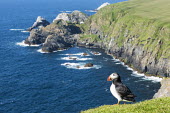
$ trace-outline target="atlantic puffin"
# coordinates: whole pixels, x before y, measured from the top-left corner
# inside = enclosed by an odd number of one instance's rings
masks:
[[[107,79],[107,81],[112,81],[112,85],[110,86],[110,90],[112,94],[116,99],[117,97],[118,103],[116,104],[120,104],[120,101],[129,102],[135,102],[135,98],[136,96],[132,93],[128,87],[121,82],[121,79],[118,73],[112,73]]]

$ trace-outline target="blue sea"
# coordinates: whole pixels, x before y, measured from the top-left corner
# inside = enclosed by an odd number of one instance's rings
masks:
[[[149,99],[151,99],[158,90],[160,86],[160,78],[150,77],[146,77],[142,74],[140,74],[128,67],[118,60],[106,54],[104,50],[76,47],[71,48],[64,51],[60,51],[52,53],[41,53],[37,51],[41,48],[39,47],[23,47],[22,41],[29,36],[29,32],[22,32],[33,24],[38,16],[42,16],[51,22],[61,11],[68,11],[79,10],[90,15],[95,13],[86,12],[85,10],[91,10],[95,9],[103,3],[105,2],[114,3],[124,1],[122,0],[48,0],[1,0],[0,3],[0,113],[78,113],[78,112],[103,105],[109,105],[116,104],[117,100],[112,96],[109,90],[111,83],[106,81],[107,77],[112,73],[115,72],[119,73],[122,79],[123,83],[127,85],[137,97],[136,100],[137,102]],[[84,68],[83,65],[90,62],[94,64],[94,68]],[[92,54],[92,51],[99,52],[99,55]],[[81,56],[84,52],[88,53],[88,56]],[[77,60],[70,60],[69,57],[77,58]],[[78,70],[77,66],[81,66]]]

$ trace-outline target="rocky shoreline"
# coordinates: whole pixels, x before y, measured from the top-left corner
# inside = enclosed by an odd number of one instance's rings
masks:
[[[57,16],[51,24],[47,24],[49,22],[42,18],[43,21],[39,21],[42,19],[38,16],[37,20],[31,28],[30,26],[30,36],[23,42],[26,44],[31,45],[42,44],[42,51],[47,52],[52,52],[58,50],[66,49],[75,45],[89,47],[96,47],[104,49],[108,54],[111,54],[125,63],[138,71],[147,75],[154,75],[158,76],[167,77],[169,76],[170,64],[169,59],[165,58],[156,59],[157,53],[153,53],[152,51],[145,51],[144,47],[140,45],[133,45],[130,41],[129,39],[125,41],[122,47],[118,46],[117,42],[113,41],[117,38],[113,38],[106,42],[107,41],[91,41],[91,39],[92,35],[90,35],[84,38],[85,34],[89,34],[93,34],[93,36],[98,38],[101,40],[108,37],[106,36],[108,35],[102,36],[105,34],[96,26],[98,25],[93,25],[94,23],[92,22],[88,25],[90,25],[88,32],[84,32],[84,31],[81,26],[81,24],[82,24],[87,20],[89,21],[87,15],[79,11],[74,11],[70,14],[66,13],[62,13]],[[131,40],[133,40],[139,36],[132,36]],[[128,35],[126,32],[124,35]],[[38,28],[36,29],[33,28]]]
[[[112,38],[108,41],[102,42],[101,40],[108,37],[105,33],[105,35],[95,23],[91,22],[85,32],[81,24],[83,25],[86,20],[91,21],[86,14],[83,13],[79,11],[74,11],[70,14],[66,13],[62,13],[58,15],[50,25],[45,19],[41,19],[44,21],[40,21],[40,17],[37,18],[37,20],[31,28],[30,26],[29,32],[30,30],[30,35],[24,42],[25,44],[34,45],[38,44],[42,44],[42,48],[41,48],[43,52],[52,52],[54,51],[66,49],[71,47],[75,45],[80,46],[87,47],[91,47],[91,48],[95,47],[104,49],[107,53],[112,55],[124,62],[124,63],[141,72],[149,75],[153,75],[157,76],[159,75],[163,77],[169,77],[170,63],[168,59],[163,59],[163,58],[158,60],[157,61],[155,57],[152,57],[157,54],[155,53],[149,52],[144,50],[143,46],[138,45],[138,46],[128,43],[132,40],[133,40],[138,37],[137,35],[133,36],[131,36],[131,40],[129,40],[129,39],[125,41],[122,47],[119,47],[117,43],[114,40],[117,38]],[[128,35],[128,30],[127,32],[123,35]],[[161,89],[159,95],[163,92]],[[156,97],[160,97],[156,94],[158,96],[153,96]],[[41,24],[38,23],[40,22]]]

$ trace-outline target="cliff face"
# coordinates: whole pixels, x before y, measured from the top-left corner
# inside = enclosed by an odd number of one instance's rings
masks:
[[[84,35],[82,35],[81,40],[86,41],[86,43],[91,43],[95,44],[104,49],[109,53],[112,54],[123,61],[139,71],[148,74],[158,75],[165,76],[170,76],[170,19],[162,19],[156,17],[154,18],[147,16],[142,16],[136,12],[143,12],[133,3],[138,1],[136,0],[133,0],[133,2],[129,1],[107,6],[107,7],[102,9],[96,14],[89,18],[89,19],[85,24],[81,25],[83,32],[84,30]],[[138,0],[141,4],[145,4],[139,0]],[[156,7],[157,3],[155,5],[153,2],[153,6]],[[163,0],[164,3],[167,0]],[[87,38],[87,34],[90,34]],[[94,35],[96,36],[94,40]]]
[[[170,79],[168,78],[164,79],[161,81],[161,87],[157,93],[155,94],[153,98],[157,98],[166,97],[170,97]]]

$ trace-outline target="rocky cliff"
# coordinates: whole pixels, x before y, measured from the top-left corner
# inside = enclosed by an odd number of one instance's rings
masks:
[[[155,94],[153,98],[157,98],[166,97],[170,97],[170,78],[164,78],[161,82],[161,87],[157,93]]]
[[[166,17],[166,19],[162,13],[158,16],[163,15],[162,19],[156,15],[160,13],[159,12],[147,9],[141,9],[142,5],[146,5],[146,1],[136,0],[125,2],[110,5],[98,11],[95,15],[91,16],[85,24],[81,25],[82,29],[85,33],[79,38],[87,43],[92,43],[106,50],[110,54],[112,54],[140,72],[145,73],[149,75],[164,76],[168,77],[170,74],[170,19]],[[148,7],[156,8],[160,4],[164,3],[167,0],[160,1],[154,0],[158,2],[154,2]],[[136,2],[140,2],[141,6],[134,5]],[[162,8],[167,7],[168,3],[163,5]],[[145,14],[146,12],[152,14],[152,16]],[[151,3],[151,0],[147,0],[147,3]],[[151,17],[154,15],[156,17]]]

